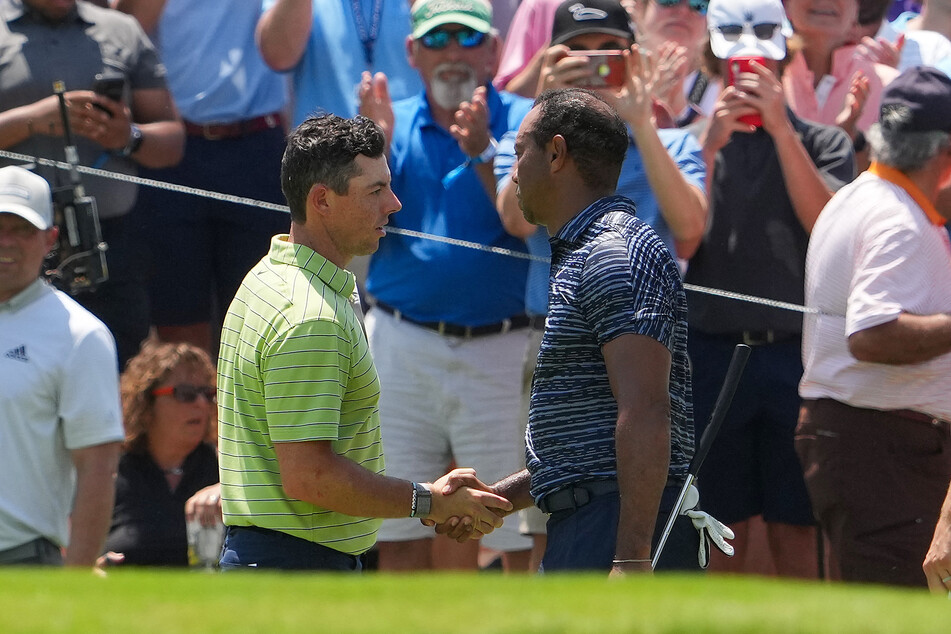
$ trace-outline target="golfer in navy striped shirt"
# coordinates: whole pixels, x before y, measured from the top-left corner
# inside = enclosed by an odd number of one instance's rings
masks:
[[[635,217],[634,205],[628,198],[613,195],[627,146],[626,125],[598,95],[578,88],[543,93],[522,123],[516,141],[517,164],[513,176],[523,214],[530,222],[546,226],[551,236],[552,254],[548,320],[535,374],[527,438],[527,469],[493,485],[519,509],[535,503],[551,514],[548,524],[548,545],[542,564],[543,570],[611,570],[613,574],[650,570],[652,545],[675,501],[693,453],[690,380],[686,354],[686,300],[676,263],[654,230]],[[698,535],[686,518],[679,519],[661,560],[663,567],[697,568]]]

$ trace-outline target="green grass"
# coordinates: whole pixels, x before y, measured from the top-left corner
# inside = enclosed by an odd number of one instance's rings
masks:
[[[498,632],[768,632],[951,632],[951,601],[921,591],[814,583],[799,583],[758,578],[703,576],[660,576],[611,580],[598,576],[504,577],[496,574],[437,574],[394,576],[375,574],[356,576],[259,573],[231,574],[119,570],[102,579],[84,571],[0,569],[0,633],[20,632],[228,632]]]

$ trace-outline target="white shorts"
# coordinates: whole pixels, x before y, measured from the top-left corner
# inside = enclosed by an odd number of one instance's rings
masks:
[[[419,482],[431,482],[447,472],[451,461],[460,467],[473,467],[483,482],[490,484],[520,470],[524,463],[524,437],[521,416],[523,363],[529,336],[529,328],[469,339],[440,335],[434,331],[401,321],[381,310],[370,310],[365,321],[371,350],[381,383],[380,411],[386,475]],[[414,518],[384,520],[378,541],[405,541],[433,537],[433,531]],[[519,533],[517,519],[513,517],[483,539],[483,545],[501,552],[530,549],[531,541]]]

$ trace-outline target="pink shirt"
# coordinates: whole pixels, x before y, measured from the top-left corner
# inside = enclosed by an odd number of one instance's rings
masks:
[[[502,90],[508,82],[526,67],[537,52],[547,45],[551,37],[555,11],[563,0],[522,0],[511,22],[502,52],[500,66],[493,83],[498,90]]]
[[[790,62],[783,75],[784,92],[789,106],[798,117],[828,125],[835,125],[837,115],[842,111],[849,89],[851,78],[856,71],[862,70],[870,80],[869,95],[857,125],[859,130],[865,131],[877,120],[883,88],[898,74],[897,70],[884,65],[870,62],[864,58],[852,55],[856,46],[839,47],[833,54],[831,72],[816,85],[814,73],[809,70],[801,53],[797,53]]]

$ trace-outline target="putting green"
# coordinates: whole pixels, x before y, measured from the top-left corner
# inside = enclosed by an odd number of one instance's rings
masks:
[[[374,632],[750,632],[951,632],[951,601],[918,590],[792,582],[750,577],[660,575],[611,580],[598,576],[507,577],[492,573],[347,576],[267,573],[227,574],[133,570],[117,570],[102,579],[86,571],[0,569],[0,632],[160,632]]]

